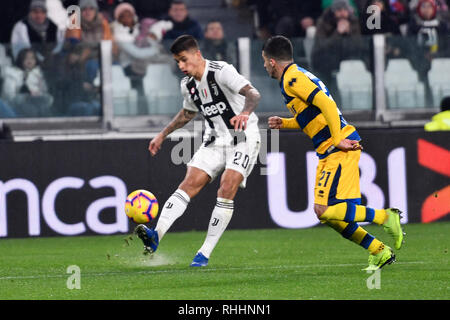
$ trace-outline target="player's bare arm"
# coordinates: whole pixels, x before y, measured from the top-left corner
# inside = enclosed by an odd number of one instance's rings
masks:
[[[178,113],[166,127],[154,138],[150,141],[148,149],[153,157],[159,151],[164,140],[169,134],[178,129],[184,126],[196,116],[196,112],[190,111],[191,110],[181,109]]]
[[[234,125],[234,130],[237,131],[237,130],[241,131],[246,129],[247,123],[249,116],[256,108],[261,98],[260,94],[257,89],[252,86],[248,84],[242,88],[238,93],[245,96],[245,103],[244,108],[240,114],[233,117],[230,121],[231,124]]]

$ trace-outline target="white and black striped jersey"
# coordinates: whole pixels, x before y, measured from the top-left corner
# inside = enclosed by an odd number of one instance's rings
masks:
[[[181,80],[181,92],[184,98],[183,107],[188,110],[202,113],[205,119],[206,126],[204,141],[213,138],[216,145],[228,145],[233,142],[236,143],[236,133],[234,133],[234,128],[230,123],[230,119],[241,113],[244,107],[245,99],[239,92],[243,87],[251,83],[236,71],[233,66],[223,61],[212,61],[206,60],[206,65],[204,73],[200,81],[195,80],[193,77],[186,77]],[[259,138],[258,119],[255,113],[251,113],[248,120],[246,129],[244,133],[246,138]]]

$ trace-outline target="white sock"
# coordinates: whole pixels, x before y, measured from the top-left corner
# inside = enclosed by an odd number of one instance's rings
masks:
[[[221,237],[231,219],[233,213],[234,205],[234,201],[222,198],[217,198],[216,205],[212,213],[211,219],[209,225],[206,238],[202,246],[199,250],[208,260],[210,256],[218,241]]]
[[[157,225],[155,229],[158,233],[159,240],[161,240],[165,234],[172,225],[185,211],[190,201],[190,197],[181,189],[177,189],[169,198],[165,203],[160,215]]]

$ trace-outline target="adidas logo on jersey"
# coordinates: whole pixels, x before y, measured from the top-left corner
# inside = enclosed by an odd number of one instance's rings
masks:
[[[214,116],[218,114],[223,114],[226,109],[226,104],[223,102],[219,102],[216,104],[212,104],[209,106],[204,107],[202,104],[201,108],[204,115],[210,117],[210,116]]]

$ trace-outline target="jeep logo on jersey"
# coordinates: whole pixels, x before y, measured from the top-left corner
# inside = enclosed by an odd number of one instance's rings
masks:
[[[212,104],[209,106],[203,106],[202,104],[201,108],[204,115],[210,117],[215,116],[219,114],[223,114],[227,107],[225,103],[223,102],[219,102],[216,104]]]

